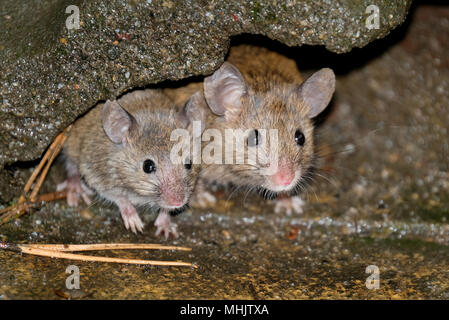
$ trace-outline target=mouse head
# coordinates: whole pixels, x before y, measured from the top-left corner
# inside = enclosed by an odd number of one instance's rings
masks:
[[[173,163],[170,159],[170,153],[177,141],[171,141],[171,132],[176,129],[186,129],[190,136],[193,120],[204,121],[201,117],[203,113],[193,110],[200,105],[192,102],[196,100],[195,96],[188,101],[183,110],[177,113],[169,108],[173,106],[168,101],[166,106],[158,99],[159,109],[151,108],[137,110],[130,113],[116,101],[107,101],[104,105],[102,111],[102,122],[105,133],[114,145],[115,151],[114,156],[107,160],[107,165],[115,169],[113,174],[117,180],[116,186],[124,191],[123,192],[133,204],[138,205],[175,210],[183,207],[187,204],[194,187],[199,170],[199,166],[191,163],[187,157],[182,163]],[[145,103],[151,104],[151,100]]]
[[[299,189],[312,168],[314,148],[312,119],[322,112],[330,101],[335,88],[335,76],[332,70],[327,68],[319,70],[301,84],[289,84],[272,82],[264,83],[261,89],[251,87],[236,67],[226,61],[214,74],[206,78],[204,82],[204,96],[211,110],[220,117],[215,121],[215,125],[222,130],[226,128],[243,129],[246,133],[246,158],[257,152],[257,163],[233,165],[228,168],[235,175],[240,177],[243,184],[256,187],[260,187],[273,193],[284,191],[295,192]]]

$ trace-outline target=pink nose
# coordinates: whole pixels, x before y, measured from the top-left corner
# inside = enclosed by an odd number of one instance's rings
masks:
[[[160,183],[160,189],[161,197],[166,206],[173,207],[179,207],[185,204],[186,199],[186,195],[184,189],[185,188],[184,183],[180,177],[175,172],[171,174],[173,175],[169,175]]]
[[[176,207],[184,204],[184,194],[164,190],[162,193],[162,198],[167,205]]]
[[[277,177],[275,180],[276,184],[278,185],[287,186],[292,182],[292,178],[287,176],[283,176],[281,177]]]
[[[275,185],[280,186],[287,186],[291,184],[292,182],[294,177],[294,173],[290,170],[284,168],[280,168],[277,173],[273,176],[273,181]]]
[[[166,200],[167,204],[171,206],[181,206],[183,203],[183,198],[182,198],[178,196],[173,196],[175,197],[169,196]]]
[[[179,200],[174,200],[168,203],[172,206],[181,206],[183,202]]]

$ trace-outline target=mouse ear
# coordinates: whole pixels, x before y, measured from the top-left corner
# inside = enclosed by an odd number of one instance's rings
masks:
[[[196,93],[191,96],[181,111],[178,112],[176,116],[181,125],[185,128],[191,127],[200,129],[198,130],[194,130],[193,135],[196,137],[201,136],[202,132],[204,131],[208,113],[210,113],[208,106],[201,91],[197,91]],[[193,127],[193,121],[196,121],[201,125]]]
[[[103,106],[101,115],[103,127],[105,132],[111,141],[117,144],[124,143],[128,133],[136,122],[133,116],[126,111],[116,100],[112,101],[108,100]]]
[[[314,118],[319,114],[326,108],[330,101],[334,92],[335,88],[335,74],[330,68],[324,68],[316,72],[300,85],[296,90],[297,94],[304,102],[309,109],[309,113],[308,114],[309,118]]]
[[[211,110],[216,114],[222,116],[228,116],[230,113],[238,111],[241,107],[241,97],[245,95],[247,91],[246,85],[243,77],[239,70],[235,66],[228,62],[225,62],[221,67],[210,76],[205,78],[204,83],[204,96]]]

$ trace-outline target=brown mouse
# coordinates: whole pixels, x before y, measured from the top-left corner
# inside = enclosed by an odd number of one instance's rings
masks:
[[[144,225],[137,212],[136,207],[147,207],[159,210],[159,214],[155,222],[157,236],[162,233],[167,237],[171,234],[177,236],[176,225],[170,222],[170,212],[177,212],[187,205],[196,181],[200,166],[190,163],[188,158],[184,163],[174,164],[170,159],[170,153],[175,141],[170,140],[171,132],[175,129],[184,128],[191,131],[191,122],[202,113],[193,112],[196,104],[189,101],[180,112],[174,112],[173,103],[162,91],[148,89],[131,92],[114,101],[109,100],[98,105],[74,123],[63,148],[63,152],[68,176],[66,180],[58,186],[58,190],[67,190],[67,201],[70,206],[77,206],[80,195],[88,205],[90,201],[88,195],[95,193],[101,199],[114,203],[118,206],[126,228],[135,233],[142,232]]]
[[[325,68],[318,71],[303,82],[295,61],[279,54],[260,47],[241,45],[231,49],[229,58],[218,70],[204,80],[204,97],[209,107],[216,116],[209,119],[206,127],[218,129],[224,138],[226,129],[242,129],[245,133],[244,139],[246,146],[245,160],[258,149],[262,151],[258,163],[228,164],[203,164],[201,180],[232,184],[258,190],[268,197],[280,194],[293,196],[276,202],[276,212],[286,209],[289,214],[292,210],[301,213],[303,202],[297,195],[303,188],[312,171],[314,164],[314,130],[312,119],[322,112],[329,103],[335,89],[335,75],[331,69]],[[264,136],[261,131],[275,129],[278,138],[272,140],[268,133]],[[266,169],[274,164],[276,169],[270,173]],[[210,194],[204,197],[210,200]],[[227,151],[223,151],[224,158]]]

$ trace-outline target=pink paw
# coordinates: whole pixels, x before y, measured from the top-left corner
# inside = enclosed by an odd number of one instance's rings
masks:
[[[127,230],[131,229],[133,233],[137,234],[137,230],[138,231],[142,233],[143,232],[144,224],[141,220],[135,208],[128,200],[124,200],[122,199],[117,202],[118,207],[119,205],[120,212]]]
[[[166,240],[168,239],[171,234],[174,238],[176,238],[180,237],[177,231],[177,226],[175,223],[171,222],[170,214],[165,210],[161,210],[154,224],[157,228],[155,235],[159,236],[163,234]]]
[[[144,224],[141,220],[137,213],[135,215],[125,216],[122,215],[122,217],[124,221],[125,226],[127,230],[131,229],[132,232],[136,234],[137,234],[137,230],[138,231],[142,233],[143,232]]]
[[[292,213],[301,214],[303,213],[303,208],[305,204],[305,202],[298,196],[291,196],[293,197],[280,198],[275,200],[275,213],[281,213],[285,212],[287,215],[291,215]]]
[[[66,190],[67,196],[66,195],[67,204],[72,207],[77,207],[80,196],[87,205],[90,205],[92,201],[89,197],[87,191],[83,187],[79,176],[70,176],[63,182],[57,185],[57,192],[61,191]]]

